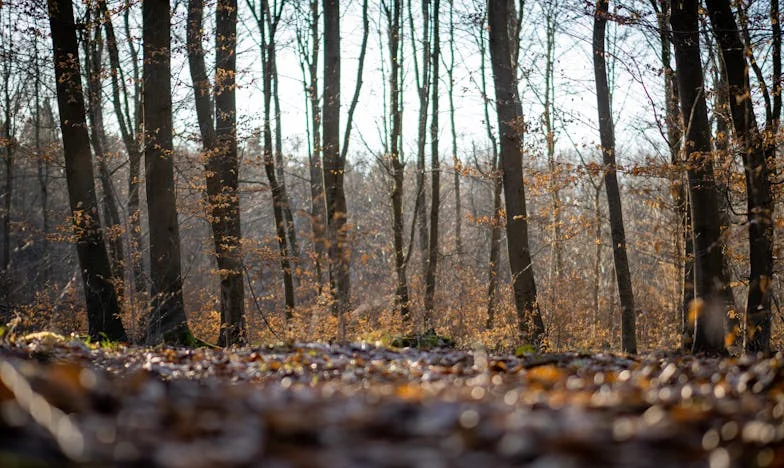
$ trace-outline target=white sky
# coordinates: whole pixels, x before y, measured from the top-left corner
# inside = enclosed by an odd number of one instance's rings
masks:
[[[559,115],[557,141],[559,151],[570,152],[575,144],[592,146],[598,141],[591,47],[592,17],[564,5],[558,9],[560,21],[556,46],[556,108]],[[614,104],[619,158],[652,146],[642,138],[641,119],[652,120],[650,102],[643,87],[629,74],[644,70],[649,88],[647,92],[658,102],[661,84],[654,71],[659,68],[654,49],[643,42],[639,27],[622,27],[621,34],[631,34],[624,42],[616,67]],[[479,82],[480,59],[471,24],[467,24],[464,13],[476,3],[469,0],[455,2],[455,104],[459,154],[463,159],[474,141],[480,149],[487,145],[487,141]],[[388,69],[385,19],[381,18],[377,1],[370,0],[371,27],[364,71],[364,84],[355,116],[349,153],[352,158],[368,154],[360,135],[375,152],[383,150],[380,138],[387,77],[381,75],[381,53],[383,48],[385,73]],[[278,64],[281,86],[282,121],[285,152],[294,153],[297,141],[302,143],[296,156],[305,157],[306,104],[293,26],[284,19],[279,33]],[[238,57],[238,118],[246,123],[240,131],[246,135],[261,124],[263,108],[257,29],[245,3],[240,0],[240,15],[245,21],[238,26],[240,38]],[[528,3],[520,56],[520,65],[530,69],[530,82],[522,82],[520,88],[526,117],[530,125],[536,126],[543,107],[536,97],[543,89],[544,51],[544,25],[541,20],[542,9],[538,3]],[[353,0],[341,3],[342,99],[341,125],[345,127],[345,115],[354,91],[357,61],[362,34],[360,1]],[[410,31],[406,22],[403,65],[405,69],[404,102],[404,150],[410,159],[415,152],[419,104],[414,83]],[[176,94],[182,99],[174,127],[179,132],[197,131],[191,96],[187,96],[191,83],[186,61],[181,57],[174,60]],[[446,67],[441,63],[440,140],[442,162],[451,160],[451,149]],[[449,61],[448,37],[449,15],[448,2],[442,2],[441,23],[442,60]],[[184,38],[184,20],[174,27],[175,45]],[[489,59],[487,69],[488,95],[494,97]],[[644,132],[655,142],[663,143],[655,130]],[[185,6],[183,2],[175,10],[175,17],[184,18]],[[212,24],[212,9],[207,9],[204,24]],[[607,33],[611,39],[617,32],[612,23]],[[205,45],[209,51],[213,43],[208,33]],[[494,110],[491,102],[491,123],[496,126]],[[379,44],[379,24],[381,29],[383,44]],[[537,135],[533,133],[527,139],[533,140]]]

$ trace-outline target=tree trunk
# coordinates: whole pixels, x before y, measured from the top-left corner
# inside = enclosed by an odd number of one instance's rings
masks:
[[[135,90],[133,97],[133,117],[128,101],[129,92],[126,86],[120,60],[116,37],[112,21],[105,0],[98,0],[98,6],[106,33],[106,42],[110,65],[111,77],[112,101],[115,115],[119,125],[120,132],[129,160],[128,199],[128,208],[129,254],[133,291],[138,294],[145,290],[144,269],[142,258],[143,242],[141,224],[140,199],[139,194],[140,186],[142,150],[137,139],[137,133],[139,129],[139,103],[140,97]],[[138,80],[138,76],[136,63],[137,59],[135,50],[132,46],[131,59],[134,65],[133,79],[135,84]]]
[[[690,0],[673,0],[670,21],[673,34],[681,112],[685,126],[684,147],[691,203],[692,225],[695,255],[695,299],[690,307],[690,320],[694,321],[695,332],[693,352],[724,353],[724,314],[722,297],[722,289],[726,287],[726,280],[723,276],[718,207],[712,162],[710,158],[710,128],[708,120],[699,43],[697,2]]]
[[[604,169],[604,179],[607,197],[611,231],[613,257],[621,306],[622,350],[627,353],[637,353],[634,299],[629,265],[626,248],[626,242],[621,199],[617,177],[617,170],[615,154],[614,124],[612,115],[605,54],[605,44],[608,9],[608,0],[598,0],[594,20],[593,42],[594,66],[600,135]]]
[[[431,51],[430,38],[430,15],[429,8],[431,0],[421,0],[422,16],[422,68],[420,72],[416,55],[415,41],[411,39],[414,65],[414,71],[420,106],[419,110],[417,142],[417,156],[415,216],[418,221],[418,240],[424,274],[428,258],[428,229],[426,213],[425,158],[428,106],[429,108],[431,63],[430,56]],[[408,5],[411,34],[413,39],[415,31],[413,20],[413,13],[410,0]]]
[[[274,67],[276,52],[276,33],[280,17],[279,10],[270,9],[269,0],[262,0],[257,18],[257,25],[261,34],[261,56],[263,80],[264,113],[263,134],[263,160],[265,172],[269,182],[272,194],[273,215],[280,258],[284,289],[285,316],[287,320],[292,318],[293,310],[296,305],[293,272],[291,266],[289,244],[287,234],[287,223],[284,213],[284,209],[287,203],[284,198],[285,192],[278,179],[278,173],[275,166],[273,139],[271,122],[272,116],[274,72]]]
[[[150,247],[151,313],[147,326],[147,343],[193,344],[193,337],[188,328],[182,293],[182,284],[179,227],[176,206],[176,197],[174,181],[174,157],[172,135],[172,98],[171,87],[170,18],[169,1],[143,1],[143,106],[145,141],[145,165]]]
[[[403,5],[401,0],[391,0],[391,11],[386,10],[387,18],[390,64],[389,84],[390,88],[390,116],[392,125],[389,154],[392,166],[393,186],[391,195],[393,216],[393,239],[395,254],[395,269],[397,281],[396,292],[396,304],[404,320],[408,320],[410,312],[409,307],[409,295],[407,279],[407,260],[405,252],[403,233],[404,228],[403,205],[403,199],[405,167],[400,150],[402,132],[401,85],[403,81],[403,76],[401,64],[402,57],[400,44],[401,40],[401,20]]]
[[[109,169],[107,163],[108,154],[106,150],[107,144],[103,115],[102,100],[102,84],[101,75],[102,71],[103,41],[100,27],[96,26],[91,37],[91,31],[85,31],[84,36],[85,69],[87,78],[87,107],[91,138],[102,193],[101,202],[106,228],[108,251],[110,257],[116,293],[121,303],[124,296],[125,256],[121,233],[122,229],[118,206]],[[100,20],[100,12],[91,8],[88,14],[95,15],[96,20]]]
[[[345,163],[341,158],[340,147],[340,47],[340,12],[338,0],[323,0],[324,34],[324,67],[323,74],[325,83],[323,94],[323,152],[324,160],[323,167],[328,221],[330,266],[332,277],[332,288],[334,296],[334,309],[338,316],[339,328],[338,332],[340,339],[345,336],[345,315],[349,307],[350,282],[348,257],[350,252],[346,243],[347,237],[346,227],[347,217],[347,209],[343,183]]]
[[[89,140],[87,129],[79,63],[79,57],[72,3],[67,0],[49,0],[48,7],[54,56],[57,96],[65,158],[67,184],[71,211],[77,245],[77,251],[86,300],[89,336],[95,340],[107,339],[126,341],[127,337],[119,316],[120,308],[111,278],[111,268],[102,233],[95,190]]]
[[[323,173],[322,156],[321,123],[321,109],[319,101],[318,84],[318,62],[320,45],[318,0],[311,0],[310,5],[311,16],[310,25],[310,34],[311,46],[309,68],[310,83],[308,89],[309,101],[311,110],[312,144],[313,148],[309,160],[310,185],[311,197],[311,225],[315,254],[315,258],[318,280],[318,294],[322,295],[323,278],[322,269],[325,256],[326,238],[326,208]]]
[[[433,42],[431,58],[432,62],[432,112],[430,132],[431,144],[431,204],[429,225],[430,229],[428,239],[428,260],[426,265],[425,284],[425,329],[429,330],[434,327],[433,318],[437,272],[439,241],[440,180],[439,141],[439,77],[440,43],[439,21],[440,11],[440,0],[433,0]]]
[[[41,199],[41,215],[42,248],[43,254],[41,276],[44,284],[48,286],[51,274],[51,268],[49,244],[48,238],[49,230],[48,207],[48,164],[47,159],[43,152],[43,142],[41,132],[42,127],[41,81],[41,71],[39,62],[38,39],[37,35],[34,39],[34,104],[35,108],[34,119],[34,142],[37,177]],[[49,123],[54,122],[46,99],[48,113]]]
[[[490,49],[496,97],[496,109],[501,140],[501,161],[503,172],[504,195],[506,208],[506,226],[508,250],[520,336],[523,341],[541,349],[545,331],[540,311],[537,302],[537,296],[528,237],[528,228],[522,168],[521,134],[522,107],[518,96],[516,72],[512,67],[512,54],[509,35],[508,18],[514,15],[514,9],[510,2],[488,0],[488,24],[490,32]]]
[[[299,255],[299,249],[297,240],[296,227],[292,212],[290,200],[285,180],[285,167],[282,148],[282,115],[280,106],[279,85],[279,77],[277,69],[277,60],[276,53],[272,53],[270,57],[271,61],[271,65],[273,90],[272,94],[275,111],[275,161],[277,181],[280,188],[283,216],[285,220],[287,239],[287,244],[290,248],[292,256],[296,259]]]
[[[771,320],[771,303],[770,292],[773,270],[773,204],[765,142],[757,124],[750,93],[748,65],[744,56],[744,47],[728,0],[707,0],[708,11],[725,66],[727,79],[729,102],[735,137],[743,148],[742,154],[746,178],[747,198],[747,219],[749,231],[750,272],[746,316],[745,348],[750,352],[767,352],[770,348]]]
[[[460,160],[457,153],[457,135],[455,121],[454,86],[454,77],[455,59],[454,44],[455,40],[454,31],[454,0],[450,0],[450,17],[449,32],[450,64],[447,70],[448,81],[449,85],[448,91],[450,124],[452,149],[453,175],[453,180],[455,195],[455,251],[459,258],[463,252],[462,229],[462,208],[460,176]]]

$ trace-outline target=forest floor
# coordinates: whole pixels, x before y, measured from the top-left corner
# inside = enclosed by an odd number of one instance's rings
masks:
[[[506,466],[559,467],[784,467],[784,355],[720,359],[663,353],[634,356],[599,354],[492,355],[484,351],[390,349],[364,344],[337,345],[308,343],[231,350],[88,346],[82,342],[45,333],[0,344],[0,467],[248,467],[502,467]]]

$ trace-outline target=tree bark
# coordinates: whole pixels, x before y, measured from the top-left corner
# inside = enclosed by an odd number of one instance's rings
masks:
[[[11,254],[11,240],[10,215],[12,203],[13,179],[13,166],[16,142],[13,133],[13,124],[11,88],[11,80],[12,74],[10,57],[3,57],[3,97],[4,103],[3,127],[0,137],[8,141],[4,145],[5,152],[3,164],[4,172],[4,181],[2,191],[0,195],[2,210],[0,217],[0,230],[2,237],[0,248],[0,300],[5,305],[9,305],[11,298],[11,276],[10,272]],[[13,41],[13,33],[9,37],[8,51],[12,50],[14,46]]]
[[[455,195],[455,251],[460,258],[463,252],[462,227],[462,207],[460,175],[460,160],[457,153],[457,135],[455,121],[454,86],[454,78],[455,58],[454,45],[455,41],[454,30],[454,0],[450,0],[449,46],[450,50],[450,64],[447,70],[447,74],[449,85],[448,91],[450,124],[452,149],[453,175],[453,180]]]
[[[415,217],[418,221],[418,239],[423,269],[425,273],[428,256],[427,251],[429,234],[428,229],[426,211],[425,161],[427,129],[427,116],[429,107],[431,62],[430,57],[431,50],[430,37],[430,0],[421,0],[422,18],[422,64],[421,75],[416,57],[417,52],[413,37],[415,33],[413,18],[413,13],[410,0],[408,6],[410,27],[412,38],[411,42],[414,62],[416,85],[420,104],[418,121],[417,148],[417,156]]]
[[[539,348],[542,347],[545,329],[537,302],[537,296],[528,237],[528,228],[522,166],[522,153],[520,143],[522,128],[522,109],[518,94],[516,73],[512,66],[512,54],[509,35],[508,18],[514,15],[514,9],[510,2],[489,0],[487,4],[491,59],[495,86],[496,109],[501,140],[501,163],[503,171],[504,194],[506,209],[506,222],[507,242],[520,337],[525,342],[530,343]]]
[[[614,124],[612,115],[605,54],[606,27],[608,12],[608,0],[598,0],[594,17],[593,43],[594,65],[600,137],[604,169],[604,182],[607,198],[611,232],[613,257],[621,306],[621,326],[622,350],[627,353],[637,353],[634,298],[629,265],[626,248],[626,241],[621,199],[617,176],[617,168],[615,154]]]
[[[340,338],[345,337],[345,314],[348,310],[350,298],[350,275],[348,258],[351,254],[346,243],[347,237],[346,227],[347,217],[347,209],[343,183],[345,166],[345,161],[341,158],[340,147],[340,62],[341,58],[340,47],[340,10],[338,0],[323,0],[324,40],[324,67],[323,74],[325,83],[323,94],[323,143],[322,148],[324,160],[323,166],[327,211],[328,230],[330,243],[329,248],[330,265],[334,303],[333,309],[338,316],[339,327],[338,332]]]
[[[188,328],[182,292],[182,284],[179,227],[176,206],[176,197],[174,181],[174,167],[171,78],[170,19],[169,1],[145,0],[142,5],[143,28],[143,105],[145,144],[145,165],[150,247],[151,312],[147,327],[147,343],[193,344],[193,337]]]
[[[685,125],[684,147],[691,203],[692,227],[695,255],[695,299],[690,307],[695,329],[693,348],[693,352],[724,353],[724,317],[722,291],[726,286],[726,280],[723,276],[718,205],[711,158],[710,133],[705,97],[698,31],[698,6],[695,0],[673,0],[670,21],[673,33],[681,113]]]
[[[224,346],[243,343],[246,339],[244,315],[244,276],[242,257],[238,176],[239,166],[237,155],[235,81],[236,67],[236,33],[237,7],[236,0],[220,0],[216,6],[216,30],[215,35],[216,65],[214,93],[215,104],[215,124],[213,118],[210,81],[207,76],[202,41],[203,0],[191,0],[188,7],[187,43],[190,72],[194,87],[197,115],[204,151],[208,218],[212,229],[216,260],[220,278],[221,327],[218,344]]]
[[[410,313],[409,306],[409,295],[407,279],[407,260],[404,250],[404,228],[403,205],[405,166],[400,150],[400,145],[402,141],[402,125],[401,90],[403,79],[401,46],[401,20],[403,7],[402,0],[391,0],[391,8],[386,8],[390,65],[389,85],[390,93],[390,117],[392,124],[391,128],[389,156],[391,160],[393,181],[393,186],[391,196],[393,216],[393,241],[395,253],[395,269],[397,282],[396,291],[396,304],[403,319],[407,321]]]
[[[116,196],[107,162],[108,154],[106,150],[107,144],[107,139],[104,126],[101,75],[102,71],[103,41],[100,27],[96,26],[92,34],[90,30],[85,31],[84,36],[85,69],[87,77],[87,109],[92,145],[98,170],[98,178],[101,184],[103,215],[106,225],[106,235],[116,293],[120,302],[124,297],[125,263],[125,255],[122,236],[122,226]],[[95,16],[96,24],[99,24],[100,12],[94,8],[90,8],[89,14]]]
[[[770,292],[773,270],[773,203],[764,138],[757,125],[752,102],[748,68],[740,34],[728,0],[707,0],[706,5],[725,66],[730,109],[735,137],[742,147],[742,157],[744,165],[747,193],[747,219],[749,234],[750,271],[746,315],[746,333],[744,337],[746,350],[750,352],[767,352],[770,348],[771,320],[771,303]]]
[[[111,268],[102,233],[95,190],[89,140],[79,66],[79,56],[72,2],[65,0],[49,0],[48,7],[54,56],[57,97],[65,158],[67,184],[78,257],[83,281],[87,308],[88,330],[90,337],[95,340],[107,339],[126,341],[127,337],[119,316],[120,308],[111,278]]]
[[[133,117],[128,101],[129,92],[125,83],[124,76],[121,66],[117,40],[111,17],[105,0],[98,0],[98,8],[102,15],[102,19],[106,34],[106,43],[110,66],[112,95],[112,103],[122,139],[129,159],[128,194],[128,209],[129,253],[133,290],[138,294],[145,290],[144,269],[142,258],[143,244],[139,193],[140,187],[142,149],[137,138],[137,133],[140,129],[139,121],[140,117],[140,97],[135,85],[133,99]],[[138,80],[136,49],[132,48],[131,59],[134,65],[133,79],[135,84]]]
[[[430,130],[431,146],[431,199],[428,244],[428,258],[426,266],[425,283],[425,296],[424,300],[425,312],[425,329],[429,330],[434,327],[433,318],[437,273],[439,241],[440,186],[439,135],[439,77],[440,43],[439,21],[440,13],[440,0],[433,0],[433,41],[431,57],[432,65],[432,113]]]

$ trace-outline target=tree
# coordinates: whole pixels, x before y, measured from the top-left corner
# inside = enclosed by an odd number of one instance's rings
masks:
[[[417,147],[416,196],[417,197],[415,214],[418,221],[419,243],[424,274],[427,267],[428,256],[427,249],[429,244],[428,239],[429,234],[426,213],[425,160],[427,129],[427,117],[429,105],[431,80],[430,78],[432,63],[430,56],[431,52],[430,0],[421,0],[422,22],[421,71],[417,57],[416,41],[412,40],[415,34],[414,16],[410,0],[408,4],[409,16],[409,23],[412,39],[411,41],[415,80],[420,104],[418,120]]]
[[[746,334],[744,339],[746,350],[753,352],[768,352],[771,332],[771,307],[770,288],[773,272],[773,216],[774,204],[771,191],[767,158],[775,155],[775,145],[766,145],[763,136],[758,127],[752,103],[748,64],[744,55],[744,48],[729,0],[708,0],[706,5],[723,60],[727,80],[729,105],[735,136],[742,148],[747,194],[747,218],[749,233],[749,255],[750,263],[749,286],[746,313]],[[772,112],[768,103],[768,116]],[[773,124],[773,116],[767,119]]]
[[[350,305],[350,287],[351,283],[350,266],[351,251],[348,245],[348,216],[344,186],[344,176],[354,112],[357,106],[362,85],[362,76],[369,32],[368,1],[362,0],[363,35],[357,67],[356,84],[347,114],[347,121],[341,148],[340,143],[340,62],[341,58],[340,43],[340,15],[339,2],[335,0],[324,0],[323,5],[324,29],[324,76],[322,136],[323,167],[329,242],[330,271],[334,302],[334,309],[338,316],[340,337],[345,336],[345,315]]]
[[[345,228],[347,215],[345,195],[343,185],[345,162],[341,160],[339,143],[340,133],[340,9],[338,0],[323,0],[324,42],[324,57],[323,124],[322,137],[323,165],[329,245],[328,251],[330,263],[331,287],[335,302],[335,309],[339,318],[339,335],[344,337],[345,329],[344,314],[348,309],[350,285]]]
[[[133,84],[133,94],[129,91],[121,64],[117,38],[111,16],[105,0],[98,0],[98,8],[102,15],[102,21],[106,34],[106,45],[109,58],[113,109],[127,154],[129,163],[128,180],[128,199],[127,203],[131,277],[134,293],[139,294],[145,290],[144,269],[142,258],[143,243],[141,223],[140,196],[141,168],[143,152],[140,142],[139,134],[142,130],[142,122],[141,81],[138,68],[138,53],[131,36],[129,22],[130,8],[125,9],[124,20],[132,67],[132,71],[129,77]]]
[[[13,194],[14,162],[18,144],[16,136],[17,127],[16,122],[21,105],[21,93],[20,85],[15,83],[13,65],[16,47],[12,27],[12,21],[9,8],[9,14],[4,22],[0,15],[3,45],[0,51],[2,58],[2,105],[3,109],[2,124],[0,131],[0,143],[4,150],[3,165],[4,173],[2,190],[0,189],[0,251],[0,301],[7,306],[10,301],[12,283],[11,272],[11,214]]]
[[[518,95],[516,71],[512,64],[512,49],[508,21],[515,16],[513,3],[509,1],[498,1],[488,0],[487,6],[490,50],[496,98],[496,110],[500,135],[501,157],[506,215],[507,246],[513,285],[519,332],[523,341],[541,347],[545,331],[541,315],[537,302],[537,296],[528,237],[528,228],[522,166],[522,153],[520,143],[520,135],[523,128],[521,103]]]
[[[673,0],[670,20],[674,44],[681,113],[685,128],[683,149],[685,156],[691,205],[692,231],[695,256],[695,299],[690,307],[690,320],[694,322],[695,331],[693,352],[724,353],[722,290],[728,286],[722,270],[723,253],[721,249],[718,205],[711,158],[710,133],[704,89],[704,83],[699,44],[697,2],[686,0]]]
[[[612,247],[617,282],[621,305],[622,351],[629,353],[637,353],[634,298],[632,287],[631,274],[626,249],[626,240],[620,192],[617,177],[617,168],[615,156],[615,146],[614,123],[611,109],[610,90],[608,83],[605,50],[606,27],[608,16],[608,0],[598,0],[594,17],[593,45],[594,59],[594,67],[601,146],[604,169],[604,181],[607,197],[611,229]]]
[[[425,312],[425,329],[433,329],[433,314],[438,258],[439,232],[440,188],[439,134],[439,76],[440,42],[439,20],[440,16],[440,0],[433,0],[433,27],[432,35],[433,41],[431,57],[432,65],[432,77],[431,92],[432,112],[430,132],[431,144],[431,199],[428,242],[428,256],[426,264],[425,281],[425,296],[424,300]]]
[[[122,235],[122,227],[116,194],[107,160],[109,156],[107,149],[108,143],[104,122],[102,91],[102,61],[104,44],[100,22],[101,14],[97,7],[90,6],[87,12],[88,16],[96,26],[85,31],[83,35],[83,44],[85,68],[87,84],[87,110],[91,139],[102,193],[101,202],[103,209],[103,218],[106,224],[107,243],[117,295],[121,300],[124,296],[125,256]]]
[[[449,44],[450,60],[447,68],[449,111],[451,135],[452,159],[454,169],[453,174],[453,180],[455,195],[455,251],[459,257],[463,253],[462,230],[462,208],[460,176],[460,160],[457,154],[457,135],[455,121],[455,112],[454,93],[455,45],[454,0],[449,0]]]
[[[164,342],[189,345],[193,343],[193,337],[188,327],[184,309],[181,268],[179,226],[176,207],[176,198],[174,180],[174,164],[172,111],[170,33],[171,28],[169,2],[146,0],[142,3],[143,26],[143,102],[145,145],[145,165],[150,247],[151,313],[149,318],[146,340],[150,343]]]
[[[188,31],[187,35],[190,72],[194,85],[197,115],[204,148],[208,217],[212,231],[217,265],[220,277],[221,330],[218,344],[225,346],[245,342],[243,265],[242,261],[240,205],[238,186],[239,164],[237,156],[236,111],[236,42],[237,0],[220,0],[216,6],[216,24],[215,39],[216,63],[213,112],[213,101],[210,97],[210,83],[206,73],[202,41],[203,0],[191,0],[188,9]]]
[[[676,248],[679,255],[679,269],[682,273],[680,301],[680,308],[682,340],[682,348],[686,350],[692,347],[694,330],[688,319],[689,305],[694,298],[694,269],[693,238],[691,232],[690,202],[685,184],[681,154],[683,126],[680,116],[678,90],[675,72],[672,67],[672,35],[669,22],[671,11],[671,0],[660,1],[652,0],[650,2],[657,16],[657,24],[659,35],[665,102],[665,133],[671,161],[676,171],[671,187],[680,228],[676,242]],[[681,239],[683,247],[680,247]]]
[[[404,228],[403,205],[405,165],[401,152],[402,134],[402,98],[401,100],[403,78],[401,37],[402,33],[401,20],[403,7],[402,0],[391,0],[391,6],[384,4],[384,9],[387,20],[387,32],[390,62],[389,83],[389,91],[391,130],[387,152],[391,162],[393,183],[391,194],[393,221],[393,246],[395,253],[396,291],[396,304],[404,320],[408,320],[410,312],[409,307],[409,292],[407,278],[407,270],[411,249],[410,241],[407,255],[404,249]]]
[[[58,106],[65,157],[66,175],[72,219],[87,308],[88,330],[91,339],[98,340],[105,339],[126,341],[127,337],[119,316],[120,310],[112,279],[111,268],[103,236],[95,191],[93,172],[81,79],[79,56],[72,2],[65,0],[49,0],[48,8],[52,40]]]

